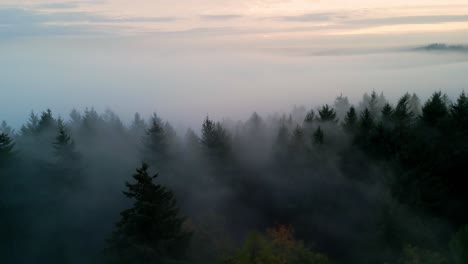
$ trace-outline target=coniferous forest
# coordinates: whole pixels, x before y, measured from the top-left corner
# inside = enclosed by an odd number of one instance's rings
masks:
[[[339,96],[333,103],[310,109],[296,106],[291,113],[261,116],[255,112],[245,121],[215,121],[206,116],[199,131],[176,132],[169,122],[156,114],[146,119],[136,113],[131,124],[125,124],[110,110],[100,114],[92,108],[72,111],[68,117],[61,117],[50,110],[31,113],[26,124],[13,130],[5,121],[0,126],[0,252],[2,263],[46,263],[50,264],[85,263],[147,264],[151,263],[290,264],[363,264],[468,264],[468,193],[466,184],[468,153],[468,99],[464,92],[455,99],[437,91],[424,103],[414,94],[404,94],[395,102],[390,102],[382,95],[372,91],[353,107],[346,96]]]

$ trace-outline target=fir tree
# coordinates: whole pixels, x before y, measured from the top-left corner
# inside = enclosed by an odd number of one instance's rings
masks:
[[[309,112],[308,111],[305,117],[304,122],[304,123],[309,124],[311,124],[315,119],[315,114],[312,108]]]
[[[406,128],[412,124],[414,116],[414,113],[412,112],[409,104],[410,96],[407,92],[405,95],[400,98],[397,105],[394,110],[393,115],[394,119],[399,127]]]
[[[464,131],[468,131],[468,98],[465,93],[466,92],[462,92],[458,98],[456,103],[451,105],[450,110],[452,123],[454,124],[456,128],[460,128]]]
[[[392,120],[393,112],[394,112],[393,107],[389,104],[387,102],[382,109],[381,114],[381,120],[385,123],[390,122]]]
[[[73,141],[63,125],[59,126],[59,131],[53,144],[55,158],[56,158],[53,169],[56,173],[56,176],[60,178],[60,180],[71,187],[75,187],[79,184],[81,171],[81,155],[76,149],[74,141]]]
[[[27,124],[22,126],[21,129],[21,134],[24,135],[32,135],[36,133],[38,129],[39,119],[39,118],[32,110],[29,116],[28,122]]]
[[[156,114],[154,114],[152,120],[151,127],[147,130],[145,139],[144,140],[144,145],[145,149],[143,154],[146,161],[153,165],[162,166],[166,163],[168,155],[168,142],[166,134],[164,130],[162,122]]]
[[[221,125],[220,123],[215,123],[207,117],[204,122],[202,126],[202,134],[201,141],[202,145],[207,153],[212,157],[221,158],[226,158],[230,151],[229,140],[228,134]]]
[[[108,242],[107,252],[110,263],[139,263],[143,264],[158,263],[170,263],[175,260],[183,258],[191,236],[189,232],[184,231],[183,226],[185,218],[180,216],[174,195],[171,191],[160,185],[152,181],[159,175],[150,176],[148,172],[148,165],[143,163],[141,168],[137,169],[135,174],[133,175],[134,183],[125,183],[128,190],[124,192],[125,196],[134,201],[133,207],[122,212],[120,221],[117,222],[116,228]]]
[[[319,108],[319,113],[320,121],[325,122],[336,122],[336,113],[333,108],[328,105],[324,105],[320,110]]]
[[[357,124],[357,114],[355,109],[352,105],[349,110],[346,114],[344,120],[343,126],[346,131],[350,133],[352,133],[355,131]]]
[[[15,130],[9,126],[6,122],[7,121],[2,121],[0,125],[0,133],[4,133],[10,136],[11,137],[13,137],[15,133]]]
[[[424,105],[422,109],[422,113],[421,118],[422,122],[426,125],[432,127],[438,126],[445,122],[448,118],[449,112],[447,107],[444,101],[443,96],[441,92],[435,92],[431,97]]]
[[[314,131],[313,136],[313,142],[317,145],[322,145],[324,142],[324,134],[320,126]]]
[[[54,129],[56,127],[57,123],[55,119],[54,119],[52,115],[52,111],[50,109],[46,109],[48,110],[42,112],[37,128],[39,132],[42,132],[50,129]]]
[[[13,156],[13,152],[14,144],[12,139],[10,138],[8,134],[4,133],[0,133],[0,169],[3,168],[8,165],[8,163],[11,159]]]
[[[365,108],[363,112],[361,114],[359,122],[359,126],[362,133],[369,133],[370,131],[373,127],[374,123],[372,115],[370,110],[366,108]]]

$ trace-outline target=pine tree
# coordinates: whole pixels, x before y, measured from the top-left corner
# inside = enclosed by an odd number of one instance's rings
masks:
[[[27,124],[22,126],[21,129],[21,134],[24,135],[32,135],[36,133],[38,129],[39,118],[32,110],[29,116],[28,122]]]
[[[343,126],[346,131],[350,133],[356,132],[355,131],[357,124],[357,114],[355,109],[352,105],[349,110],[346,114],[344,120]]]
[[[340,94],[340,96],[336,97],[334,104],[334,108],[336,109],[337,116],[339,120],[342,120],[344,117],[346,113],[351,106],[347,97]]]
[[[80,184],[81,164],[81,155],[76,149],[74,141],[73,141],[63,125],[61,125],[57,136],[53,144],[54,148],[55,162],[53,168],[59,180],[58,182],[62,181],[63,182],[71,187],[75,187]]]
[[[381,118],[382,122],[387,123],[391,121],[392,120],[393,112],[394,112],[393,107],[389,104],[387,102],[382,109],[381,114]]]
[[[167,162],[168,155],[168,151],[169,147],[167,137],[165,132],[163,126],[161,119],[154,113],[152,120],[151,126],[146,132],[146,136],[144,140],[144,147],[145,147],[143,155],[146,161],[153,165],[162,166]]]
[[[131,124],[130,128],[134,136],[140,137],[143,136],[143,135],[147,129],[147,126],[145,120],[142,118],[141,117],[139,113],[135,113],[134,116],[134,118]]]
[[[407,92],[405,95],[400,98],[396,107],[394,110],[393,114],[394,120],[395,120],[397,125],[401,128],[406,128],[412,124],[414,116],[414,113],[412,112],[409,104],[410,96]]]
[[[10,138],[8,134],[4,133],[0,133],[0,169],[3,168],[8,165],[8,163],[11,159],[13,156],[13,152],[14,144],[12,139]]]
[[[143,163],[141,168],[137,169],[133,177],[135,183],[126,183],[127,189],[124,193],[126,197],[134,201],[133,207],[122,212],[120,221],[117,222],[116,228],[108,242],[108,247],[106,251],[109,258],[109,263],[120,263],[124,264],[133,263],[149,264],[156,263],[169,263],[183,257],[189,242],[191,234],[183,229],[183,225],[185,218],[180,216],[174,195],[171,191],[160,185],[152,181],[159,175],[150,176],[148,172],[148,165]]]
[[[201,143],[205,150],[211,157],[224,159],[228,156],[230,152],[229,137],[227,133],[220,123],[215,123],[207,117],[204,122],[202,126],[202,132]]]
[[[444,101],[443,96],[441,92],[435,92],[431,97],[424,105],[422,109],[421,121],[426,125],[431,127],[435,127],[440,125],[448,120],[449,111]]]
[[[468,98],[465,93],[466,92],[462,92],[458,98],[456,103],[451,105],[450,109],[451,119],[455,127],[459,128],[463,131],[467,131],[468,129]]]
[[[322,145],[324,142],[324,134],[320,126],[315,130],[315,132],[313,134],[313,139],[315,144],[318,145]]]
[[[308,111],[305,117],[304,122],[304,123],[309,124],[313,123],[313,122],[315,119],[315,114],[312,108],[309,112]]]
[[[16,131],[5,122],[7,121],[2,121],[0,125],[0,133],[4,133],[10,136],[10,137],[14,136],[15,132]]]
[[[361,133],[369,133],[370,131],[373,127],[374,123],[372,115],[369,109],[365,108],[363,112],[361,114],[359,122],[359,126],[361,131]]]
[[[320,121],[325,122],[336,122],[336,113],[333,108],[328,105],[324,105],[320,110],[319,108],[319,113]]]
[[[39,120],[37,128],[39,132],[42,132],[47,130],[56,128],[57,124],[56,120],[54,119],[52,115],[52,111],[49,109],[45,110],[47,111],[43,111]]]

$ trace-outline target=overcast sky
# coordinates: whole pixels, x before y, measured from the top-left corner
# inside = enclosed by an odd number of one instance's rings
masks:
[[[464,0],[421,0],[415,1],[349,0],[130,0],[48,1],[0,0],[0,117],[15,125],[23,122],[31,109],[38,111],[48,107],[66,117],[71,108],[96,107],[99,111],[109,107],[127,119],[137,110],[148,116],[153,110],[176,122],[199,122],[207,113],[218,119],[227,116],[240,119],[253,111],[264,113],[286,110],[294,104],[303,104],[309,107],[322,103],[330,103],[335,95],[343,93],[356,102],[364,91],[383,91],[391,99],[406,91],[422,93],[423,98],[436,89],[455,95],[468,87],[466,77],[468,48],[453,49],[449,46],[436,52],[412,49],[434,43],[445,43],[451,45],[465,45],[468,41],[468,2]]]

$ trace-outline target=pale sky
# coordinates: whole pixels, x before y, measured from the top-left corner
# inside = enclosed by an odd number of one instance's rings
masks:
[[[468,45],[468,2],[464,0],[417,0],[413,1],[353,0],[83,0],[72,1],[56,0],[0,0],[0,71],[4,73],[0,79],[0,90],[5,92],[0,99],[0,120],[5,119],[13,124],[21,122],[31,109],[39,111],[49,106],[65,117],[72,107],[94,106],[99,109],[109,107],[125,117],[130,117],[136,110],[146,114],[155,111],[181,122],[190,119],[198,120],[207,114],[220,118],[226,116],[243,117],[252,111],[271,112],[284,110],[295,104],[313,105],[332,101],[334,96],[342,92],[357,101],[364,91],[379,90],[396,98],[402,91],[415,91],[427,95],[434,90],[446,90],[451,95],[467,88],[468,82],[464,77],[467,67],[468,47],[455,53],[450,49],[434,52],[417,52],[412,49],[435,43],[454,45]]]

